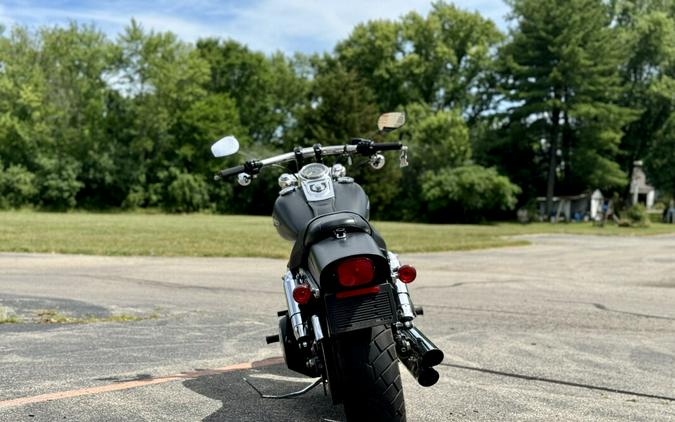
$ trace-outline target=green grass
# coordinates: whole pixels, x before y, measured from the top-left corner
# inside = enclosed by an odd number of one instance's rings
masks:
[[[5,317],[0,317],[0,324],[12,324],[21,323],[22,321],[21,319],[16,316],[9,316]]]
[[[22,322],[21,318],[15,315],[11,315],[9,314],[9,310],[5,307],[0,306],[0,325],[3,324],[14,324]]]
[[[115,214],[95,213],[46,213],[26,211],[0,211],[0,251],[109,255],[188,256],[253,256],[287,258],[292,244],[277,236],[270,217],[209,215],[205,214],[179,215],[124,213]],[[485,225],[434,225],[386,222],[373,222],[392,250],[399,252],[415,252],[474,249],[528,244],[525,240],[508,238],[515,235],[543,233],[555,233],[636,236],[675,233],[675,225],[653,224],[647,228],[623,228],[614,226],[594,227],[589,223],[551,225],[544,223],[524,225],[513,223],[504,223]]]
[[[17,315],[10,315],[10,309],[0,306],[0,324],[20,324],[25,323],[48,324],[85,324],[115,322],[127,322],[158,319],[161,316],[157,310],[149,314],[138,315],[124,314],[114,314],[103,316],[87,315],[79,316],[67,315],[55,309],[44,309],[36,311],[30,315],[23,318]]]
[[[159,315],[155,314],[144,316],[122,314],[117,314],[101,317],[87,315],[78,317],[66,315],[54,309],[48,309],[36,312],[34,322],[42,324],[84,324],[110,322],[120,322],[139,321],[149,319],[157,319]]]

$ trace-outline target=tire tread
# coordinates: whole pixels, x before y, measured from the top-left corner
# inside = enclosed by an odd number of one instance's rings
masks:
[[[345,337],[340,343],[339,351],[341,364],[346,383],[344,398],[345,411],[349,422],[366,421],[391,421],[406,422],[405,403],[394,340],[390,328],[383,326],[379,326]]]

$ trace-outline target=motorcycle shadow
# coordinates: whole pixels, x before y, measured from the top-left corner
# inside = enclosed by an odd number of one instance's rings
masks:
[[[279,422],[287,421],[300,422],[344,421],[345,417],[341,406],[333,406],[329,396],[324,396],[324,389],[320,385],[301,396],[287,399],[277,399],[263,398],[243,379],[245,378],[263,394],[270,395],[279,395],[297,391],[311,384],[313,380],[288,370],[283,364],[257,369],[206,376],[184,381],[183,385],[194,392],[209,398],[222,401],[222,407],[212,414],[201,420],[205,422],[221,422],[225,421],[252,422],[270,421]]]

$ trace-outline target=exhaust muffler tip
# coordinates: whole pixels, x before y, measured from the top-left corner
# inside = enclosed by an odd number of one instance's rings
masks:
[[[435,348],[436,349],[431,349],[424,352],[421,356],[421,366],[430,368],[439,364],[443,361],[444,357],[444,353],[439,349]]]
[[[400,360],[407,368],[420,385],[424,387],[429,387],[437,383],[439,379],[439,373],[432,367],[441,363],[444,358],[444,353],[420,331],[413,327],[401,330],[401,335],[408,340],[409,349],[399,355]]]
[[[417,380],[420,385],[424,387],[428,387],[432,386],[438,382],[440,376],[438,372],[434,368],[428,367],[420,368],[418,375]]]

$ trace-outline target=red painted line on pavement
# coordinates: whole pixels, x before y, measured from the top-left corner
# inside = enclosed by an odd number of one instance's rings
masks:
[[[199,370],[177,374],[151,378],[140,380],[135,380],[79,389],[58,392],[18,398],[0,401],[0,408],[4,408],[71,398],[82,396],[118,391],[181,380],[193,379],[201,377],[221,374],[225,373],[269,366],[285,363],[283,357],[275,357],[258,361],[236,364],[218,368]]]

